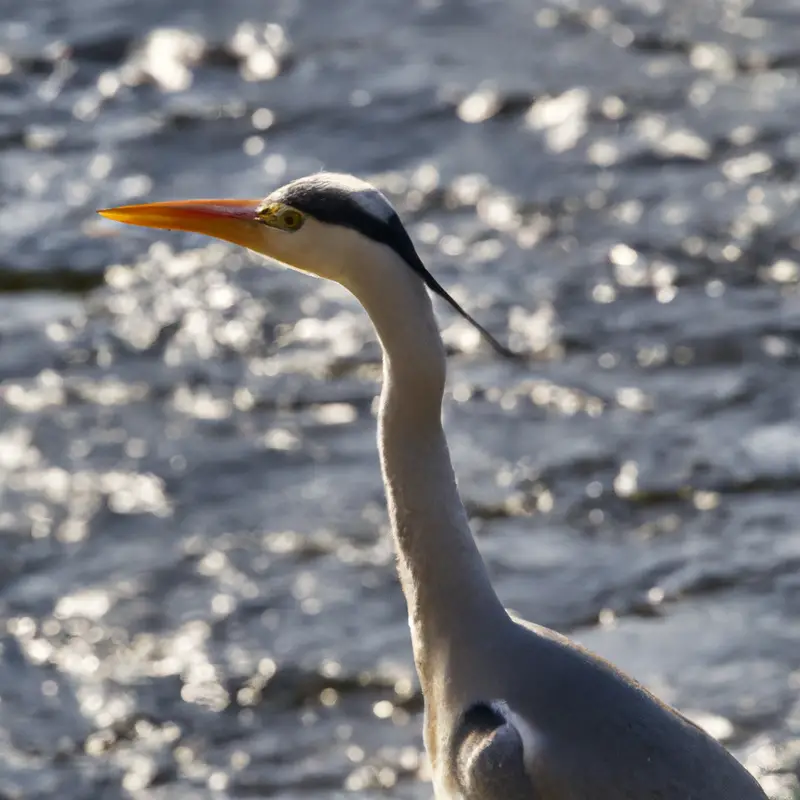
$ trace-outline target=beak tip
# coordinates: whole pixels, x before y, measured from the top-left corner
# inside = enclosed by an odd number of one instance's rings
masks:
[[[259,244],[259,238],[254,235],[252,227],[259,201],[247,200],[219,199],[157,202],[96,209],[96,213],[105,219],[124,224],[163,230],[174,230],[200,234],[250,247]]]

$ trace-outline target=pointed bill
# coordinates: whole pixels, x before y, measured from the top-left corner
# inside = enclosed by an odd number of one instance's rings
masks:
[[[255,250],[263,240],[263,226],[257,221],[257,210],[262,200],[254,199],[212,199],[160,202],[125,206],[99,210],[99,214],[106,218],[127,224],[151,228],[177,230],[203,234]]]

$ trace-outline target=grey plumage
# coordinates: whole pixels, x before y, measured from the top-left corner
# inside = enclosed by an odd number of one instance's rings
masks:
[[[646,689],[607,662],[560,635],[539,626],[511,620],[510,645],[498,660],[506,688],[504,702],[532,728],[533,746],[527,756],[527,766],[534,797],[546,800],[683,800],[690,797],[699,800],[762,800],[766,797],[757,782],[723,746],[688,719],[656,698]],[[491,793],[474,795],[481,799],[505,796]],[[502,780],[498,770],[493,777],[499,787]]]

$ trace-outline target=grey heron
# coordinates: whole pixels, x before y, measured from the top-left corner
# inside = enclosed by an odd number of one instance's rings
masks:
[[[353,176],[323,173],[290,182],[262,200],[201,200],[149,203],[99,211],[112,220],[146,227],[197,232],[238,244],[294,269],[340,283],[356,297],[371,319],[382,347],[383,375],[378,430],[381,467],[402,588],[407,602],[413,654],[425,701],[424,741],[431,763],[436,797],[466,800],[766,800],[758,782],[718,741],[606,661],[556,632],[511,616],[498,598],[474,539],[457,487],[441,417],[447,360],[427,289],[444,298],[500,351],[507,352],[457,304],[426,269],[396,211],[377,188]]]

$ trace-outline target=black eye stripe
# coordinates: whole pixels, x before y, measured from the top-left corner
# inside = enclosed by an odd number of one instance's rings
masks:
[[[352,189],[327,182],[323,184],[306,179],[283,187],[266,201],[267,206],[272,202],[280,202],[322,222],[352,229],[366,237],[389,247],[419,276],[430,290],[443,299],[461,316],[474,326],[497,353],[508,358],[519,357],[499,342],[454,300],[423,264],[405,227],[394,209],[385,219],[370,214],[354,199]]]

